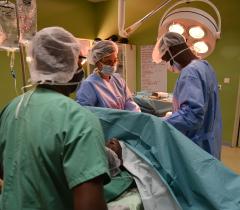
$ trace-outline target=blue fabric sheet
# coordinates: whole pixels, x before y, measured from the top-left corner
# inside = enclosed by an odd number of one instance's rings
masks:
[[[163,121],[159,118],[149,114],[100,108],[90,107],[88,108],[99,117],[106,139],[113,137],[120,139],[126,143],[138,154],[153,166],[159,174],[159,177],[165,180],[174,195],[184,210],[240,210],[240,176],[236,174],[227,168],[218,160],[202,149],[168,123]]]
[[[169,101],[159,100],[152,99],[147,96],[136,95],[133,99],[139,106],[142,112],[152,114],[156,116],[164,117],[167,112],[172,111],[172,101],[171,103],[169,99]]]

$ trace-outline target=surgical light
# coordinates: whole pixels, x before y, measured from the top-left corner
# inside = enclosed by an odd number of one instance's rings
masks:
[[[211,54],[215,47],[216,39],[219,38],[218,27],[214,19],[207,13],[199,9],[190,7],[184,7],[173,10],[169,12],[164,15],[160,22],[159,27],[158,38],[164,34],[169,30],[169,26],[176,22],[180,24],[185,28],[185,32],[182,35],[186,38],[188,46],[192,47],[195,42],[200,41],[208,43],[208,47],[204,47],[204,50],[199,51],[201,59],[202,58],[206,57]]]
[[[189,34],[192,38],[199,39],[203,38],[205,35],[205,33],[203,29],[199,26],[194,26],[196,27],[191,27],[189,30]]]
[[[183,26],[180,24],[173,24],[169,26],[169,30],[170,32],[174,32],[178,33],[182,35],[184,32],[185,31]]]
[[[193,48],[198,54],[202,54],[207,53],[209,49],[207,44],[203,41],[198,41],[200,42],[197,42],[193,44]]]
[[[217,8],[213,3],[208,0],[179,0],[171,5],[165,12],[160,20],[158,34],[158,38],[165,34],[165,33],[169,31],[173,31],[177,32],[181,34],[186,38],[187,43],[191,48],[197,42],[205,42],[205,47],[202,47],[199,53],[201,58],[204,58],[211,54],[215,48],[216,40],[220,39],[221,27],[221,17],[219,12]],[[125,28],[125,0],[118,0],[119,3],[118,8],[118,23],[119,35],[123,37],[127,37],[135,31],[139,27],[148,19],[168,5],[173,0],[166,0],[142,18],[137,21],[129,27]],[[205,3],[213,9],[216,14],[217,24],[213,17],[209,14],[202,10],[194,7],[190,7],[192,2],[200,2]],[[181,7],[185,5],[188,7]]]

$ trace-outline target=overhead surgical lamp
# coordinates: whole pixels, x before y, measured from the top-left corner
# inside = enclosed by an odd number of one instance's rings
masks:
[[[205,33],[203,29],[201,28],[203,27],[198,26],[194,26],[190,28],[189,31],[189,35],[193,38],[200,39],[204,37],[205,35]]]
[[[211,54],[215,48],[216,40],[220,38],[221,28],[221,19],[220,14],[218,10],[215,5],[208,0],[182,0],[175,3],[170,7],[166,10],[161,19],[159,24],[158,37],[159,38],[167,32],[169,31],[178,33],[183,35],[186,39],[188,46],[194,49],[194,50],[198,55],[199,57],[204,58]],[[128,37],[132,33],[149,18],[164,7],[169,4],[172,0],[168,0],[164,2],[141,19],[124,30],[125,18],[125,0],[119,0],[118,23],[119,31],[119,35],[124,37]],[[196,2],[196,1],[205,3],[212,7],[216,14],[218,21],[218,25],[214,18],[206,12],[200,9],[192,7],[181,7],[176,9],[173,8],[184,4],[188,6],[190,2]]]
[[[207,54],[205,53],[209,52],[209,46],[203,41],[198,41],[200,42],[195,42],[193,45],[193,49],[199,54]]]
[[[183,34],[185,30],[183,26],[181,24],[177,23],[178,24],[171,24],[168,29],[170,32],[174,32],[178,33],[182,35]]]

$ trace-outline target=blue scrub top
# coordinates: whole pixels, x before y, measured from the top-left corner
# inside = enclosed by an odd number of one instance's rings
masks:
[[[207,61],[199,60],[194,60],[188,65],[182,69],[173,93],[173,115],[167,118],[166,121],[171,124],[188,137],[203,149],[217,158],[220,159],[220,155],[222,138],[222,123],[221,114],[219,106],[218,83],[214,71]]]
[[[112,75],[109,81],[102,79],[98,72],[95,72],[89,75],[87,79],[83,81],[78,91],[77,92],[77,96],[76,101],[80,104],[84,106],[92,106],[108,108],[126,110],[140,112],[140,108],[133,100],[132,95],[127,86],[125,82],[119,74],[115,73]]]

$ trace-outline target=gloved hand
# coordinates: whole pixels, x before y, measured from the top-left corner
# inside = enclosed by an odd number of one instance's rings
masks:
[[[113,177],[120,173],[120,167],[122,164],[122,149],[117,139],[113,138],[108,141],[106,145],[106,149],[108,158],[110,174]]]
[[[115,138],[112,138],[111,140],[110,138],[106,144],[106,146],[115,152],[120,160],[122,161],[122,150],[121,146],[119,142],[120,141]]]
[[[172,115],[172,112],[167,112],[164,117],[168,117]]]

